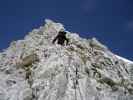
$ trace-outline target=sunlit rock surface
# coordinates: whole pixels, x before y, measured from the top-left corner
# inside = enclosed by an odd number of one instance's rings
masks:
[[[77,35],[79,34],[67,32],[67,37],[70,41],[68,46],[61,46],[57,44],[52,44],[52,41],[58,33],[60,29],[64,29],[63,25],[59,23],[56,23],[52,21],[47,19],[45,25],[40,27],[39,29],[35,29],[26,36],[23,40],[13,41],[9,48],[0,53],[0,100],[133,100],[133,63],[130,61],[118,56],[114,54],[105,46],[99,42],[96,38],[90,39],[84,39]]]

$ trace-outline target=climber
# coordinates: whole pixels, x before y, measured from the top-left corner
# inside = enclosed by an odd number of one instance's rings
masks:
[[[66,37],[66,32],[64,30],[60,30],[58,34],[54,39],[52,42],[52,43],[56,43],[55,42],[57,39],[57,43],[61,45],[64,45],[65,40],[66,42],[66,44],[67,46],[69,41]]]

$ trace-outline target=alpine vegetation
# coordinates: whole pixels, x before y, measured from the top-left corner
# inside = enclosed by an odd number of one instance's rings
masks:
[[[13,41],[8,48],[4,50],[0,54],[0,100],[133,100],[133,62],[127,60],[114,54],[105,46],[99,42],[96,38],[88,39],[81,38],[78,34],[69,32],[65,30],[65,29],[61,23],[57,23],[47,19],[45,19],[46,24],[37,29],[35,29],[31,32],[26,35],[23,40]]]

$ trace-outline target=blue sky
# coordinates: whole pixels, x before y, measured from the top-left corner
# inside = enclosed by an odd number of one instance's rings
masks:
[[[55,21],[63,23],[65,26],[66,30],[80,33],[80,36],[87,38],[96,37],[104,44],[107,45],[110,50],[115,53],[119,55],[127,58],[131,60],[133,60],[133,38],[132,40],[133,34],[133,0],[1,0],[0,3],[0,50],[4,49],[8,47],[11,41],[21,39],[29,32],[34,28],[36,28],[44,24],[44,19],[47,18],[51,19]]]

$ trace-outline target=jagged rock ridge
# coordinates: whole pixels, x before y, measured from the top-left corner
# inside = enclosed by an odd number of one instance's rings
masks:
[[[35,29],[31,32],[22,40],[15,41],[11,43],[10,47],[0,53],[0,100],[133,100],[133,63],[122,59],[122,58],[115,55],[109,49],[94,38],[92,39],[84,39],[78,36],[78,34],[74,33],[67,32],[67,36],[70,40],[69,45],[65,46],[61,46],[57,44],[52,44],[53,38],[57,35],[59,30],[63,28],[64,29],[63,25],[59,23],[56,23],[50,20],[46,20],[45,26],[41,26],[39,29]]]

